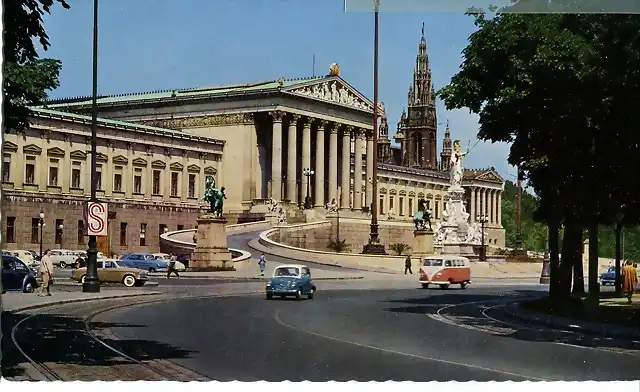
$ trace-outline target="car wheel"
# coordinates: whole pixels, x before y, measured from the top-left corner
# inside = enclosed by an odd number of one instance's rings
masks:
[[[156,272],[156,269],[154,268],[149,268],[148,271],[152,273]]]
[[[80,280],[83,285],[85,282],[86,275],[82,275]]]
[[[67,264],[63,261],[61,261],[59,265],[61,269],[62,268],[66,268],[67,266]]]
[[[266,298],[267,300],[271,300],[273,299],[273,295],[269,293],[266,294]]]
[[[311,288],[308,293],[307,296],[308,299],[312,300],[314,298],[314,294],[315,290],[312,288]]]
[[[25,293],[33,293],[35,290],[33,283],[34,282],[28,282],[25,287],[23,291]]]
[[[427,289],[429,288],[429,283],[422,283],[422,288]]]
[[[445,290],[449,288],[449,284],[441,284],[440,287],[441,289]]]
[[[302,293],[300,289],[297,289],[296,294],[295,296],[296,300],[301,300],[302,298]]]
[[[136,280],[134,276],[132,275],[125,275],[123,278],[123,284],[127,287],[131,287],[135,286],[136,282]]]
[[[466,289],[467,287],[467,282],[464,282],[460,283],[461,290],[462,289]]]

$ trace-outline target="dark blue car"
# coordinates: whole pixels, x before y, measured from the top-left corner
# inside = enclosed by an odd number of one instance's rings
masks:
[[[16,257],[12,256],[2,255],[2,293],[9,291],[21,291],[27,293],[33,292],[38,286],[35,273]]]
[[[152,254],[146,253],[131,253],[121,256],[119,264],[129,268],[134,268],[144,270],[151,272],[166,272],[168,268],[168,262],[160,260],[156,260]]]
[[[293,296],[299,301],[304,295],[309,299],[313,299],[316,288],[313,284],[311,277],[310,269],[303,265],[281,265],[274,269],[273,276],[266,284],[266,299],[272,299],[274,295],[283,298],[287,296]]]

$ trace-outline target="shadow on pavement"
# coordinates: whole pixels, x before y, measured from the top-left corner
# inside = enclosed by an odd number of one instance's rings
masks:
[[[51,363],[69,365],[75,365],[79,367],[106,366],[131,363],[93,339],[86,333],[84,320],[77,317],[47,314],[40,314],[21,324],[16,331],[15,337],[22,350],[37,363]],[[102,339],[107,344],[138,360],[176,359],[189,357],[191,352],[153,341],[145,340],[130,340]],[[1,320],[2,328],[2,337],[1,346],[2,354],[1,373],[4,378],[14,378],[26,375],[19,365],[27,362],[12,342],[11,332],[14,325],[30,315],[16,314],[9,312],[2,312]],[[97,322],[92,324],[92,329],[123,327],[130,328],[145,328],[145,325]],[[94,379],[100,379],[100,374],[92,374]],[[86,379],[82,375],[78,379]]]
[[[630,340],[618,339],[601,336],[589,335],[567,330],[554,330],[544,326],[513,319],[510,315],[499,308],[493,308],[502,302],[509,303],[545,296],[545,292],[526,290],[515,290],[509,293],[499,295],[481,294],[457,295],[445,294],[439,290],[436,294],[431,294],[436,290],[431,290],[430,295],[404,299],[385,301],[397,304],[405,304],[410,306],[396,306],[385,310],[395,313],[428,314],[436,315],[438,309],[448,305],[455,305],[441,311],[441,315],[457,324],[495,335],[519,340],[535,342],[562,343],[586,347],[631,350],[640,350],[640,345]]]

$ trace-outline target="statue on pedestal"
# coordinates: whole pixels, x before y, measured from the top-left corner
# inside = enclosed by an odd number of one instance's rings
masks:
[[[278,202],[272,197],[271,197],[266,204],[268,207],[268,211],[271,212],[275,212],[278,206]]]
[[[464,174],[463,158],[469,153],[469,149],[463,153],[460,150],[460,140],[455,140],[453,144],[453,153],[450,158],[451,162],[451,184],[453,188],[458,188],[462,186],[463,172]]]
[[[425,230],[428,224],[429,230],[432,230],[431,221],[431,215],[430,211],[426,209],[426,203],[424,199],[420,199],[418,202],[418,209],[413,218],[413,222],[415,226],[415,230]]]
[[[337,213],[338,209],[338,205],[335,199],[336,198],[333,198],[330,203],[327,203],[326,208],[327,212],[332,213]]]
[[[208,176],[205,181],[205,188],[203,200],[210,204],[210,208],[208,212],[209,213],[214,215],[214,217],[222,217],[224,199],[226,199],[225,191],[225,187],[221,187],[220,189],[215,188],[215,181],[212,176]]]
[[[286,223],[286,215],[283,209],[284,208],[280,208],[278,212],[277,221],[278,224],[281,224]]]

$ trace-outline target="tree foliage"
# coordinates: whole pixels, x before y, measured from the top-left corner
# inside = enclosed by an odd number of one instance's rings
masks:
[[[44,28],[42,16],[46,13],[50,13],[51,9],[56,3],[67,9],[71,7],[63,0],[13,0],[4,2],[3,30],[3,54],[4,58],[3,69],[4,73],[3,92],[4,125],[5,129],[21,130],[29,126],[27,121],[30,111],[27,106],[43,103],[47,96],[47,91],[57,88],[59,84],[58,79],[61,66],[61,62],[54,59],[40,59],[36,46],[37,41],[45,52],[49,47],[49,38]]]

